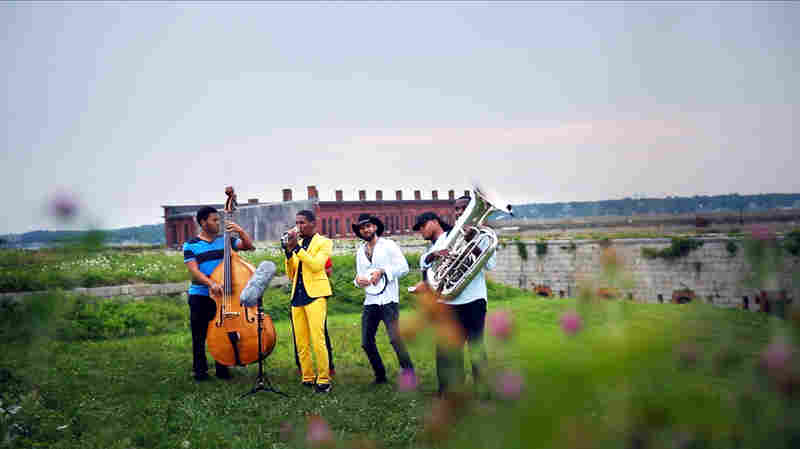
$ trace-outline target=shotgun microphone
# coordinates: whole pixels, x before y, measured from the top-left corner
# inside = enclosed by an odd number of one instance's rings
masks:
[[[240,302],[242,306],[249,307],[256,306],[258,302],[262,297],[269,284],[276,272],[276,267],[274,263],[270,261],[263,261],[258,267],[240,294]]]

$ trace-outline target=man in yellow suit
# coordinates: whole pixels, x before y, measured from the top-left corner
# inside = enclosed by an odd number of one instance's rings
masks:
[[[331,391],[329,356],[325,338],[325,326],[327,310],[327,298],[333,293],[325,269],[325,265],[332,253],[333,241],[315,232],[316,222],[314,212],[307,210],[302,210],[296,214],[296,230],[290,231],[284,248],[286,257],[286,274],[292,282],[291,309],[293,331],[302,373],[302,385],[310,387],[316,386],[316,392],[326,393]],[[315,356],[318,374],[315,376],[311,355],[312,346]]]

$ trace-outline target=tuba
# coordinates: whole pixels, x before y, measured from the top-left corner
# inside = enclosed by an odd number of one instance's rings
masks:
[[[487,263],[489,258],[494,252],[498,243],[498,238],[494,230],[482,224],[490,214],[500,209],[488,199],[488,195],[475,185],[472,196],[468,205],[456,222],[446,238],[444,249],[449,250],[449,254],[445,257],[435,260],[431,266],[423,272],[423,277],[430,288],[435,292],[445,301],[449,301],[457,297]],[[511,214],[511,206],[507,205],[505,209]]]

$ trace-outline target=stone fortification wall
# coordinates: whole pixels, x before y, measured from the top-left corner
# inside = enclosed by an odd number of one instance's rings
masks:
[[[661,249],[670,246],[670,239],[623,239],[611,241],[609,247],[614,249],[625,273],[629,275],[632,282],[625,288],[617,289],[621,297],[629,297],[642,302],[659,302],[659,294],[666,303],[672,299],[675,292],[690,289],[695,295],[694,300],[730,307],[741,307],[744,295],[748,297],[752,309],[759,290],[747,284],[746,279],[752,275],[751,267],[745,258],[741,242],[734,240],[739,249],[732,256],[725,247],[730,240],[726,238],[705,238],[703,246],[691,252],[686,256],[674,260],[648,259],[642,256],[642,247]],[[527,261],[521,258],[515,243],[508,243],[498,250],[498,263],[496,269],[489,274],[490,278],[508,285],[529,289],[540,287],[548,288],[556,296],[561,292],[569,296],[577,294],[579,286],[584,281],[600,281],[596,288],[609,287],[602,284],[602,257],[605,241],[581,241],[553,240],[547,242],[547,252],[543,255],[536,255],[536,242],[524,242],[528,255]],[[783,272],[778,273],[778,289],[785,290],[789,297],[796,293],[800,279],[800,258],[791,256],[784,252]]]
[[[241,205],[236,212],[237,223],[256,241],[272,241],[279,240],[282,234],[295,224],[296,213],[302,210],[315,210],[316,205],[315,201],[307,200],[303,201],[295,201],[252,206]]]

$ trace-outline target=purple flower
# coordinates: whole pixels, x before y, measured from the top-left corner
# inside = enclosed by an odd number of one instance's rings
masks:
[[[513,371],[508,370],[499,374],[496,378],[494,387],[497,394],[504,399],[518,399],[521,395],[523,388],[523,380],[520,375]]]
[[[793,349],[787,342],[779,340],[771,343],[765,349],[761,356],[762,367],[763,365],[771,375],[777,375],[786,371],[789,367]]]
[[[52,215],[59,219],[67,220],[71,219],[76,215],[78,207],[78,202],[76,197],[74,194],[64,191],[59,191],[54,194],[50,200],[49,208]]]
[[[582,327],[582,321],[580,316],[575,312],[565,312],[561,317],[561,325],[563,332],[569,335],[573,335],[580,331]]]
[[[762,225],[754,225],[751,229],[751,233],[753,238],[757,240],[763,241],[772,240],[775,238],[775,233],[770,230],[768,226]]]
[[[309,418],[306,439],[309,443],[314,444],[330,443],[333,439],[333,435],[327,422],[324,418],[315,415]]]
[[[510,338],[512,331],[512,317],[509,311],[503,310],[499,310],[490,314],[488,318],[488,325],[490,333],[496,338],[506,340]]]
[[[418,379],[413,369],[404,369],[399,373],[397,381],[398,389],[403,392],[413,391],[417,388],[418,384]]]

